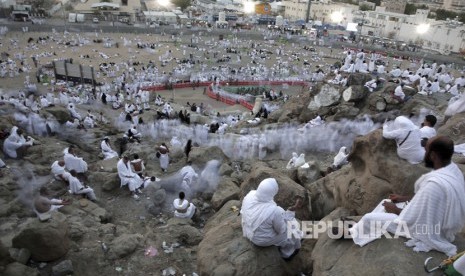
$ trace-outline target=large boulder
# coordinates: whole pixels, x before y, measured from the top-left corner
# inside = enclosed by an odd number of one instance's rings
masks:
[[[211,202],[212,204],[213,209],[218,210],[227,202],[231,200],[234,200],[239,199],[240,190],[238,186],[233,182],[231,178],[224,178],[222,179],[221,179],[218,185],[217,189],[213,195]]]
[[[216,225],[210,226],[198,248],[197,261],[199,275],[225,276],[230,275],[291,275],[296,270],[291,270],[281,257],[277,248],[273,246],[267,247],[260,247],[253,245],[250,241],[243,237],[241,223],[241,217],[226,204],[218,213],[223,219]]]
[[[171,239],[175,239],[178,242],[184,245],[194,246],[200,243],[204,235],[196,228],[190,225],[191,220],[182,218],[177,218],[175,217],[168,220],[166,225],[161,227],[157,228],[157,231],[163,231],[168,234]]]
[[[206,147],[208,148],[200,147],[193,147],[189,155],[189,157],[188,161],[192,162],[192,164],[194,164],[199,167],[203,167],[208,161],[215,159],[215,160],[224,161],[226,162],[228,159],[227,157],[219,147],[215,146],[211,147]]]
[[[49,221],[45,222],[41,222],[38,220],[31,220],[13,239],[13,247],[18,248],[27,248],[31,253],[31,258],[36,261],[45,262],[52,261],[60,258],[68,252],[70,245],[70,240],[68,236],[68,232],[69,228],[64,216],[59,213],[55,213]]]
[[[438,134],[441,135],[445,135],[449,137],[457,144],[465,143],[465,113],[459,113],[455,115],[448,119],[446,123],[438,129]]]
[[[39,276],[40,274],[38,270],[22,264],[17,262],[16,262],[9,264],[6,268],[2,273],[3,276],[20,276],[18,275],[25,276]]]
[[[14,262],[14,260],[10,255],[8,248],[6,247],[5,246],[1,240],[0,241],[0,266],[4,266],[10,263]]]
[[[300,166],[300,167],[296,169],[297,173],[297,180],[298,180],[300,184],[310,183],[315,181],[320,178],[321,178],[321,174],[320,167],[317,161],[313,160],[307,162],[307,165],[303,166]]]
[[[296,212],[296,216],[301,219],[305,219],[310,217],[311,208],[310,204],[310,200],[307,195],[305,188],[294,181],[287,176],[282,174],[275,170],[270,168],[265,163],[259,162],[252,166],[251,172],[241,185],[241,199],[246,196],[248,192],[257,188],[261,181],[267,178],[274,178],[277,180],[279,187],[279,191],[274,199],[278,205],[285,209],[291,206],[295,203],[296,196],[299,196],[304,199],[304,207]]]
[[[339,240],[329,238],[326,232],[320,236],[313,250],[312,256],[313,262],[313,275],[329,276],[332,275],[375,275],[384,274],[388,271],[387,275],[428,275],[424,270],[423,265],[426,258],[434,256],[436,264],[447,257],[443,254],[436,251],[425,252],[415,252],[404,244],[406,238],[400,238],[388,239],[383,237],[368,244],[363,247],[354,244],[352,240]],[[332,221],[336,223],[335,219],[341,216],[340,210],[336,210],[334,214],[330,214],[324,221]],[[465,239],[459,236],[455,243],[460,248],[464,248],[465,244]]]
[[[49,107],[45,109],[43,109],[44,111],[49,113],[55,117],[60,124],[63,124],[72,119],[70,113],[66,108],[59,106],[55,106],[53,107]]]
[[[271,113],[268,117],[270,122],[276,122],[283,123],[288,122],[293,119],[303,115],[303,114],[306,109],[306,107],[310,101],[311,97],[307,94],[303,95],[299,95],[295,97],[291,97],[283,106],[283,107]],[[307,116],[302,120],[307,121],[313,118],[312,114],[307,117],[310,119],[306,119]]]
[[[396,145],[394,140],[383,139],[381,130],[376,130],[367,135],[356,138],[353,144],[352,151],[348,158],[351,163],[352,169],[349,173],[335,179],[334,196],[337,205],[351,210],[355,210],[357,214],[364,214],[371,211],[382,199],[387,197],[390,193],[409,194],[413,194],[414,186],[415,181],[423,174],[430,171],[422,165],[413,165],[398,157],[396,151]]]
[[[123,258],[133,253],[141,244],[143,240],[143,236],[139,234],[122,234],[122,235],[114,239],[109,246],[108,257],[111,261],[112,260]]]
[[[326,107],[333,106],[339,103],[341,98],[341,93],[338,87],[327,84],[326,84],[321,87],[320,91],[309,104],[307,107],[310,111],[316,111],[321,107]]]
[[[327,118],[328,121],[333,120],[337,121],[345,119],[354,119],[359,115],[360,111],[360,109],[355,107],[352,103],[344,103],[346,104],[341,104],[337,106],[332,107],[330,112],[334,114],[335,115],[331,118]]]
[[[353,85],[343,91],[343,98],[345,102],[356,102],[364,100],[369,91],[368,90],[364,85]]]
[[[341,169],[335,172],[331,173],[324,177],[312,183],[305,184],[305,188],[309,191],[310,200],[311,204],[311,210],[312,220],[319,220],[331,213],[335,209],[337,208],[337,204],[334,195],[335,188],[340,182],[344,182],[352,170],[351,166],[346,166]]]
[[[348,83],[348,86],[362,85],[362,86],[367,82],[371,80],[372,78],[369,74],[357,73],[353,73],[349,75],[347,85]]]

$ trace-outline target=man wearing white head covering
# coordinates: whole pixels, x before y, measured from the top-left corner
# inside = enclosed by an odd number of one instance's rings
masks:
[[[334,158],[333,164],[332,165],[333,169],[339,169],[344,165],[348,163],[347,159],[349,154],[346,153],[346,147],[342,146],[339,151],[337,155]]]
[[[291,169],[295,167],[295,163],[298,158],[298,156],[296,152],[294,152],[292,153],[292,157],[289,161],[286,167],[286,169]]]
[[[63,160],[59,160],[54,162],[51,167],[52,174],[54,174],[55,179],[60,180],[64,180],[62,181],[68,182],[70,174],[70,173],[66,171],[65,167],[65,163]]]
[[[134,199],[138,199],[140,197],[136,194],[139,192],[139,188],[143,183],[143,181],[138,174],[137,174],[132,171],[128,156],[123,156],[123,158],[118,161],[117,166],[118,176],[120,177],[121,183],[121,187],[127,184],[129,189],[133,195]]]
[[[22,156],[18,156],[18,154],[17,150],[19,150],[33,145],[33,139],[29,139],[28,142],[22,135],[22,131],[17,128],[19,127],[14,126],[11,130],[10,134],[5,140],[3,146],[3,151],[8,157],[13,158],[17,158]]]
[[[183,167],[180,171],[182,178],[181,188],[184,192],[189,194],[190,191],[193,183],[198,177],[198,175],[189,163],[189,165]]]
[[[450,256],[457,254],[457,248],[453,243],[456,234],[462,230],[465,224],[465,183],[463,174],[456,164],[451,161],[454,150],[454,143],[450,138],[443,136],[435,136],[426,143],[425,166],[435,170],[421,176],[415,183],[415,196],[403,196],[394,194],[389,196],[390,201],[382,201],[371,213],[364,215],[359,222],[348,230],[357,245],[363,246],[372,241],[379,238],[387,232],[405,236],[410,239],[405,244],[417,252],[427,252],[434,249]],[[404,204],[403,210],[397,205]]]
[[[249,239],[255,245],[264,247],[273,245],[278,246],[282,257],[287,258],[291,257],[301,246],[301,239],[292,235],[288,235],[288,222],[295,220],[295,214],[294,209],[299,207],[300,201],[286,211],[282,208],[278,206],[274,200],[274,196],[278,193],[278,184],[274,178],[267,178],[262,181],[256,190],[252,190],[244,197],[241,210],[243,235]]]
[[[70,171],[74,170],[78,173],[83,173],[87,172],[88,167],[86,162],[82,158],[75,155],[75,149],[73,145],[71,145],[71,146],[65,149],[64,152],[64,160],[66,169]]]
[[[104,160],[110,159],[118,156],[118,153],[111,148],[108,137],[104,137],[104,138],[101,143],[101,147],[102,153],[104,156]]]
[[[71,116],[73,117],[71,118],[75,118],[79,120],[82,120],[82,116],[77,112],[74,106],[74,104],[70,103],[67,108],[68,108],[68,112],[69,111]]]
[[[411,120],[404,116],[400,116],[395,119],[394,124],[386,123],[383,126],[383,137],[389,139],[395,139],[397,146],[397,153],[399,157],[406,160],[412,164],[418,164],[423,160],[425,152],[424,148],[421,145],[421,133],[419,129],[414,124]]]

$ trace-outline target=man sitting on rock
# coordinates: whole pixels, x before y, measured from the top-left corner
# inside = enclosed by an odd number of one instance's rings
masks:
[[[78,173],[83,173],[87,172],[88,168],[87,164],[83,159],[82,157],[78,157],[76,154],[74,145],[70,145],[69,147],[64,150],[64,160],[66,168],[66,169],[71,170],[69,171],[74,170]]]
[[[70,175],[69,180],[70,194],[80,194],[85,196],[90,200],[95,202],[97,199],[95,195],[94,190],[86,185],[83,185],[77,177],[77,173],[74,169],[70,171],[71,177]]]
[[[52,174],[54,174],[55,179],[60,180],[67,182],[69,182],[68,181],[70,174],[70,173],[66,171],[65,164],[66,163],[62,160],[60,160],[54,162],[51,167]]]
[[[11,131],[9,136],[5,139],[3,146],[3,151],[5,155],[11,158],[22,158],[25,154],[28,147],[32,146],[34,141],[35,140],[30,137],[29,136],[26,140],[22,134],[22,130],[18,129],[18,127],[14,126]]]
[[[174,216],[180,218],[192,218],[194,215],[196,211],[196,207],[193,203],[189,203],[185,198],[185,196],[184,192],[180,192],[179,194],[179,198],[175,199],[174,198],[173,205],[175,210],[174,212]]]
[[[273,178],[267,178],[260,183],[257,190],[253,190],[248,193],[243,200],[241,211],[242,219],[242,225],[243,235],[256,245],[265,247],[273,245],[278,246],[281,256],[285,259],[289,259],[297,253],[301,246],[301,239],[292,235],[288,238],[288,231],[287,226],[289,221],[295,220],[295,209],[300,208],[302,203],[299,198],[295,205],[291,207],[286,211],[282,208],[278,206],[274,200],[274,196],[278,193],[278,182]]]
[[[451,256],[457,254],[457,249],[453,242],[456,234],[462,230],[465,224],[465,183],[463,174],[456,164],[451,161],[454,150],[454,143],[450,138],[443,136],[437,136],[428,140],[424,160],[426,166],[435,170],[421,176],[415,183],[415,196],[390,195],[389,200],[382,201],[373,212],[367,214],[357,223],[349,231],[354,241],[357,245],[363,246],[372,241],[379,238],[387,232],[404,235],[411,239],[405,244],[417,251],[427,252],[433,249]],[[405,203],[403,209],[399,209],[398,203]],[[399,233],[401,227],[403,234]]]
[[[393,125],[388,122],[383,125],[383,137],[389,139],[395,139],[397,146],[397,153],[399,157],[406,160],[412,164],[418,164],[423,160],[425,151],[421,144],[421,134],[418,128],[411,120],[404,116],[400,116],[395,119]]]
[[[45,187],[41,187],[39,191],[34,198],[33,207],[34,212],[36,213],[39,219],[39,220],[43,221],[48,220],[51,216],[52,213],[65,205],[71,204],[69,200],[50,199],[47,197],[48,195],[47,191]]]
[[[435,125],[437,121],[437,118],[433,115],[427,115],[425,118],[421,128],[420,127],[421,137],[421,142],[422,146],[425,146],[427,140],[435,136],[436,136],[436,131],[434,128]]]
[[[140,177],[139,175],[132,171],[128,156],[124,154],[123,158],[118,161],[117,166],[118,175],[121,181],[121,187],[125,185],[128,185],[129,191],[130,189],[132,196],[133,194],[134,199],[138,199],[140,197],[136,194],[141,192],[140,191],[139,189],[143,183],[143,181]]]

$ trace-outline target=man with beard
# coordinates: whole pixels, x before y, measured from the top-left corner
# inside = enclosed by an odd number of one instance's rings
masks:
[[[414,184],[415,196],[404,196],[393,194],[389,196],[389,200],[384,200],[370,213],[363,216],[361,220],[352,227],[349,231],[355,243],[361,246],[381,237],[386,231],[409,238],[405,245],[413,248],[416,252],[422,251],[427,252],[434,249],[450,256],[457,254],[457,249],[453,242],[456,234],[461,231],[465,224],[465,184],[463,174],[456,164],[451,161],[454,150],[454,142],[446,136],[436,136],[427,141],[424,161],[426,166],[435,170],[421,176]]]

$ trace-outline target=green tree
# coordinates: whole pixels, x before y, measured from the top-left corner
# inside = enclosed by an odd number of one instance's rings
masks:
[[[174,6],[179,7],[180,7],[183,12],[187,7],[189,7],[191,4],[191,0],[173,0],[172,3]]]
[[[367,11],[371,10],[371,7],[369,5],[363,4],[358,8],[362,11]]]
[[[437,10],[436,11],[436,19],[439,20],[446,20],[447,18],[454,19],[458,14],[456,12],[444,10],[445,9],[439,9]]]
[[[416,5],[409,3],[407,3],[404,11],[404,14],[410,15],[415,14],[417,9]]]
[[[377,5],[375,6],[380,6],[381,4],[381,0],[366,0],[369,2],[375,3]]]

